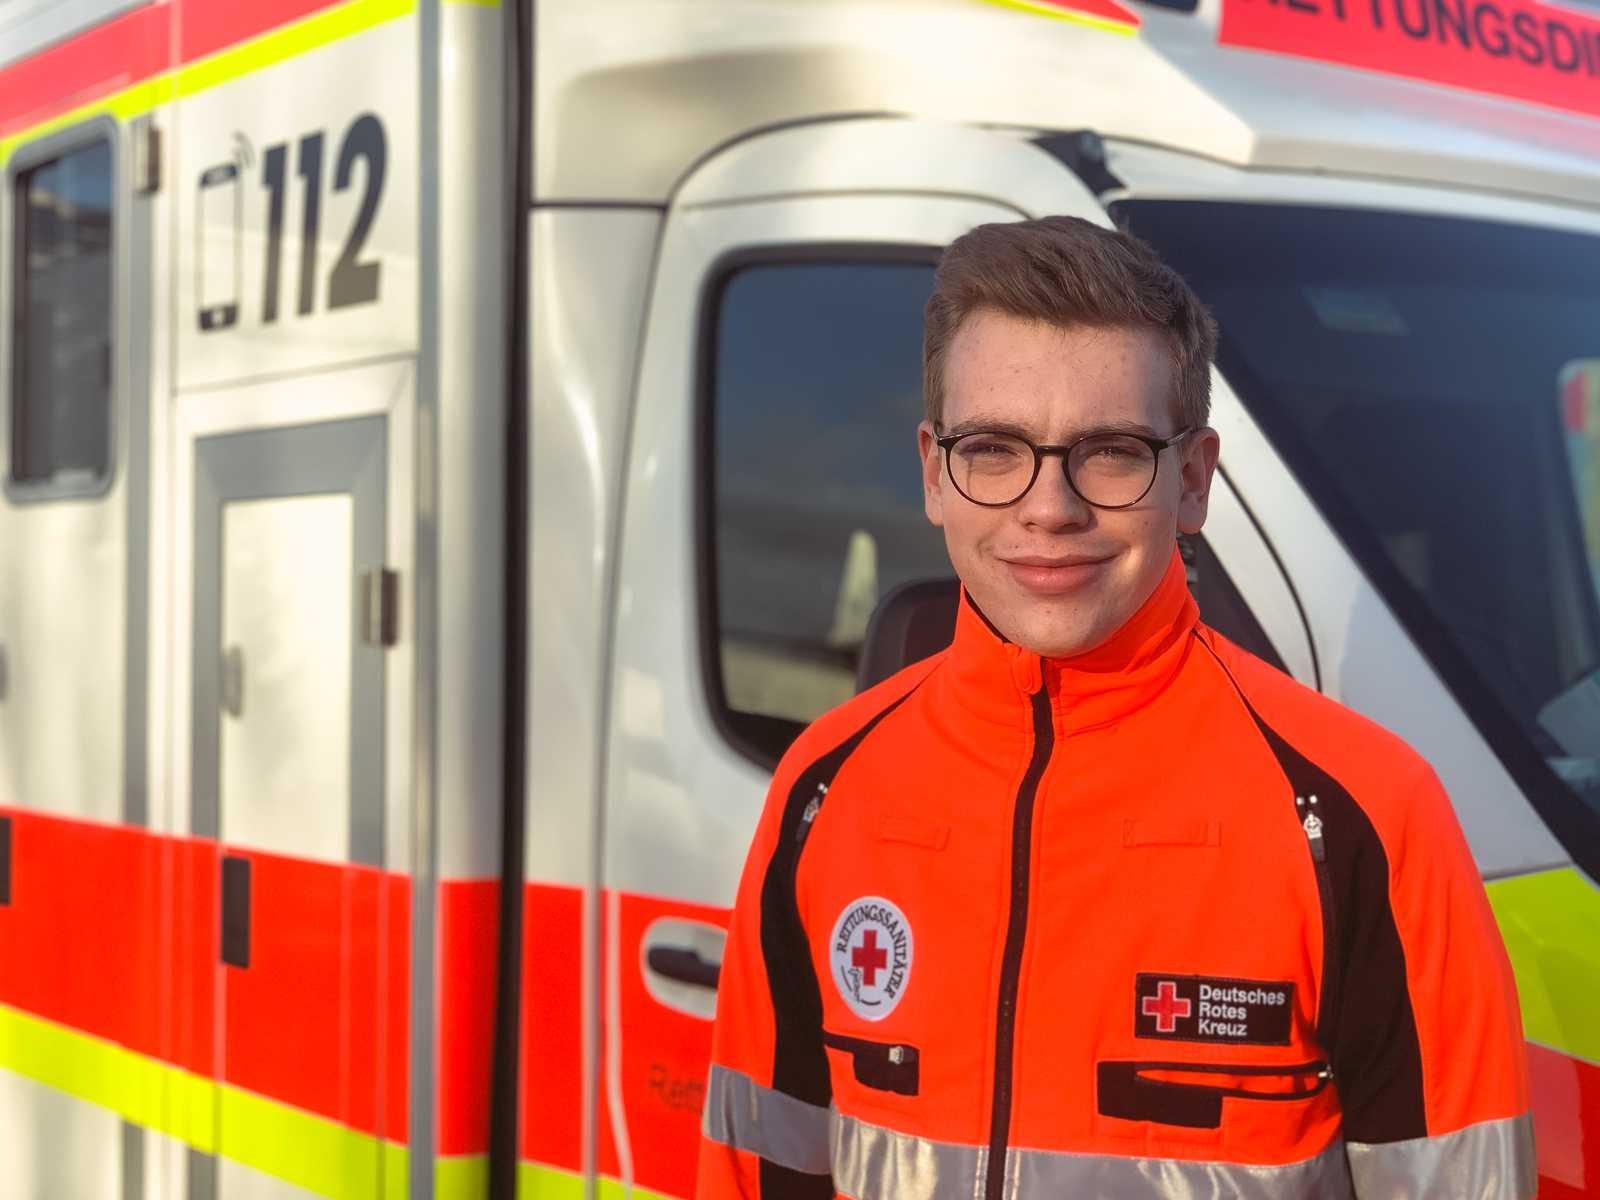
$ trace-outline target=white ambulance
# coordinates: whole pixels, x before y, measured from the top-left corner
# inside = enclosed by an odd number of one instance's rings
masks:
[[[1518,973],[1546,1198],[1600,1193],[1600,14],[1520,0],[0,0],[0,1198],[115,1199],[690,1196],[724,925],[773,762],[806,723],[893,667],[936,649],[950,561],[922,515],[916,456],[922,311],[942,246],[977,224],[1059,213],[1128,226],[1188,276],[1222,324],[1214,416],[1224,444],[1211,520],[1184,548],[1206,620],[1287,672],[1394,729],[1433,762],[1456,804]]]

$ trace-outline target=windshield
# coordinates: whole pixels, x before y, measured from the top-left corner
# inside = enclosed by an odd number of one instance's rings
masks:
[[[1555,789],[1551,771],[1600,813],[1600,603],[1600,239],[1544,229],[1398,213],[1205,202],[1125,201],[1117,215],[1188,278],[1215,313],[1225,335],[1218,366],[1293,467],[1530,796]]]

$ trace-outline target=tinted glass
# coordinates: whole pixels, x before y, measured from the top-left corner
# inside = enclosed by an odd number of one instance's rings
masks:
[[[952,575],[941,532],[924,516],[915,430],[922,417],[921,352],[923,310],[932,288],[932,265],[852,262],[759,265],[741,270],[727,282],[720,299],[712,385],[713,498],[717,657],[729,726],[758,757],[775,759],[809,721],[853,695],[858,653],[878,596],[906,580]]]
[[[1154,201],[1121,204],[1118,212],[1190,280],[1217,314],[1226,341],[1218,365],[1286,452],[1394,603],[1463,700],[1492,693],[1493,722],[1529,740],[1559,776],[1594,806],[1600,799],[1600,604],[1600,240],[1576,234],[1407,214]],[[1474,699],[1468,705],[1484,728],[1489,710]]]
[[[112,164],[109,144],[102,141],[21,173],[16,184],[17,239],[15,370],[12,407],[11,478],[20,483],[84,484],[104,475],[108,470],[111,364],[112,210]]]

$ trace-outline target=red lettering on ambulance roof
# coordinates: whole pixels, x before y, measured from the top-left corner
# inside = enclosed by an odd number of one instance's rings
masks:
[[[1223,0],[1220,43],[1347,65],[1591,115],[1600,115],[1600,19],[1534,0]]]

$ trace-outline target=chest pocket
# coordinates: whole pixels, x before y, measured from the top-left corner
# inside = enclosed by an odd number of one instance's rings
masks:
[[[1339,1119],[1337,1101],[1328,1086],[1333,1075],[1325,1061],[1278,1065],[1216,1064],[1149,1061],[1101,1061],[1096,1066],[1097,1131],[1103,1135],[1159,1143],[1225,1142],[1248,1145],[1258,1153],[1265,1145],[1298,1143],[1316,1123]]]

